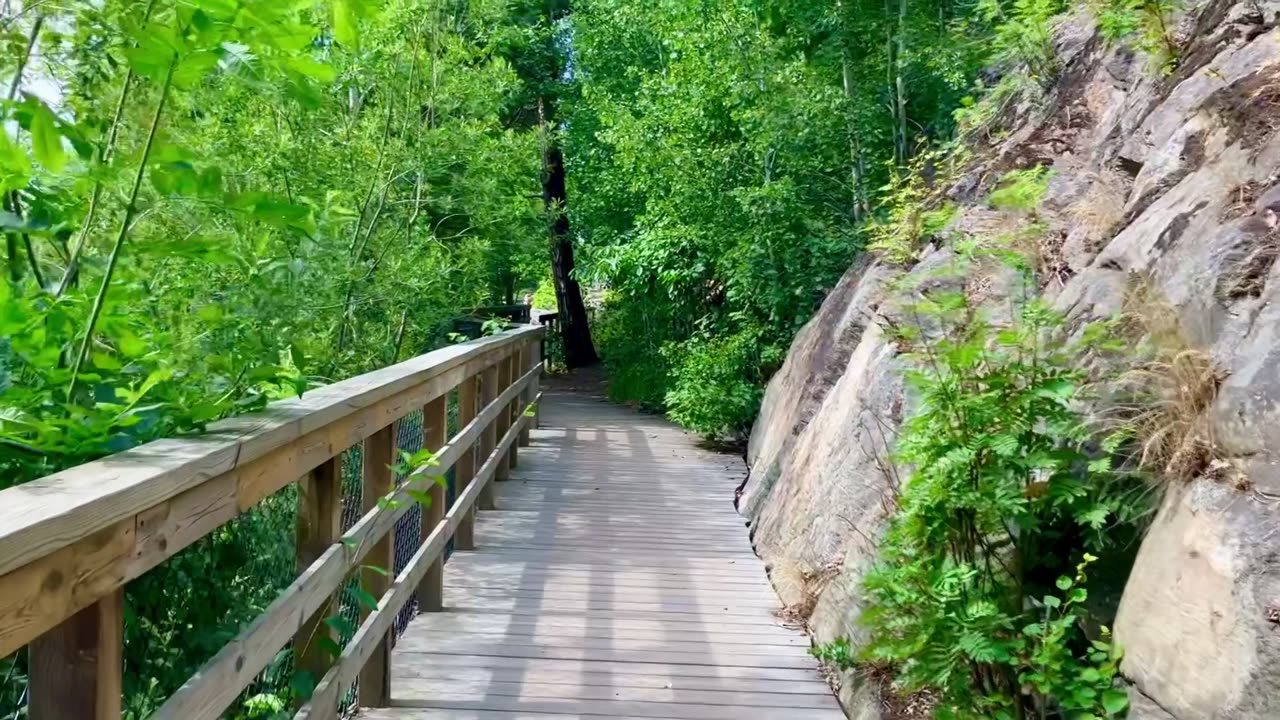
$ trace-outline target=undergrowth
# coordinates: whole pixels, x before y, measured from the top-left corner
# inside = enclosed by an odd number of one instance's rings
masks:
[[[1175,68],[1179,53],[1178,43],[1175,34],[1174,15],[1182,7],[1182,0],[1091,0],[1090,5],[1097,20],[1099,33],[1108,41],[1114,43],[1126,43],[1149,56],[1155,66],[1163,73],[1168,74]]]

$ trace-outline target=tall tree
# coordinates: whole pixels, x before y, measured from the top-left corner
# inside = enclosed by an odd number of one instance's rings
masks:
[[[564,347],[566,365],[571,368],[587,366],[598,361],[580,284],[575,273],[574,243],[568,212],[566,172],[561,142],[564,133],[560,110],[563,98],[572,88],[571,68],[574,64],[572,38],[567,22],[570,10],[569,0],[527,0],[522,4],[513,4],[513,16],[522,19],[528,31],[514,36],[503,51],[522,79],[522,91],[509,109],[509,123],[518,128],[538,127],[542,143],[542,190],[552,276],[559,312],[559,325]]]

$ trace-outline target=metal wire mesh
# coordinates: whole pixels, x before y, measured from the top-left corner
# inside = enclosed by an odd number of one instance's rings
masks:
[[[343,532],[348,531],[363,514],[362,447],[355,446],[342,453],[343,502],[341,518]],[[390,569],[397,576],[406,568],[422,542],[422,507],[415,502],[398,522],[394,530],[394,567]],[[415,454],[423,449],[423,412],[417,409],[397,422],[395,428],[395,455],[398,459],[402,453]],[[357,627],[360,621],[360,608],[352,591],[358,584],[358,572],[347,580],[340,602],[340,613],[348,622],[349,627]],[[393,647],[417,613],[418,599],[415,593],[396,616],[390,639]],[[350,716],[357,709],[358,681],[344,695],[341,708],[344,717]],[[451,468],[446,475],[446,508],[453,503],[455,494],[453,473]],[[449,410],[449,436],[456,432],[456,404],[450,397]],[[404,474],[398,472],[395,481],[398,486],[406,480]],[[344,645],[350,641],[349,632],[339,642]],[[446,552],[453,547],[451,542]]]

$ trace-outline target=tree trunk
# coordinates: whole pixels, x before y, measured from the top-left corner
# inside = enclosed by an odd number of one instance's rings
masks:
[[[566,181],[561,148],[548,138],[544,151],[544,176],[543,195],[548,217],[548,227],[551,250],[552,271],[559,312],[559,326],[563,341],[566,366],[570,368],[589,366],[599,361],[591,336],[585,305],[579,284],[573,275],[574,257],[568,216],[566,210]]]

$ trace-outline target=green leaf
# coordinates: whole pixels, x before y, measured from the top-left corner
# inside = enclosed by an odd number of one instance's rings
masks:
[[[58,173],[65,167],[66,157],[53,113],[41,102],[36,102],[31,119],[32,152],[36,160],[44,167],[52,173]]]
[[[1056,584],[1057,588],[1064,591],[1069,589],[1073,584],[1073,580],[1067,576],[1061,576],[1057,579]]]
[[[1044,596],[1043,601],[1042,601],[1045,607],[1053,609],[1061,606],[1061,600],[1055,596]]]
[[[315,641],[317,647],[333,658],[339,657],[342,652],[342,647],[333,639],[324,635],[320,635]]]
[[[1129,701],[1127,693],[1121,690],[1114,689],[1110,689],[1103,692],[1102,699],[1103,706],[1106,711],[1113,715],[1118,715],[1129,707]]]
[[[332,5],[333,16],[332,21],[335,39],[342,45],[351,49],[357,48],[359,40],[358,33],[358,21],[355,4],[358,0],[333,0]]]
[[[32,171],[30,160],[26,152],[16,143],[11,140],[6,130],[0,125],[0,193],[22,189],[28,184]]]
[[[292,691],[296,698],[303,701],[310,699],[314,692],[317,682],[315,676],[308,671],[299,671],[293,675],[289,684]]]
[[[330,627],[342,637],[350,636],[356,629],[353,623],[342,615],[332,615],[324,619],[324,623]]]
[[[350,593],[354,598],[359,607],[371,612],[377,609],[378,605],[378,600],[362,588],[354,586],[348,589]]]
[[[319,62],[309,56],[300,55],[289,59],[288,66],[293,70],[307,77],[322,83],[332,83],[337,77],[336,71],[329,65]]]

